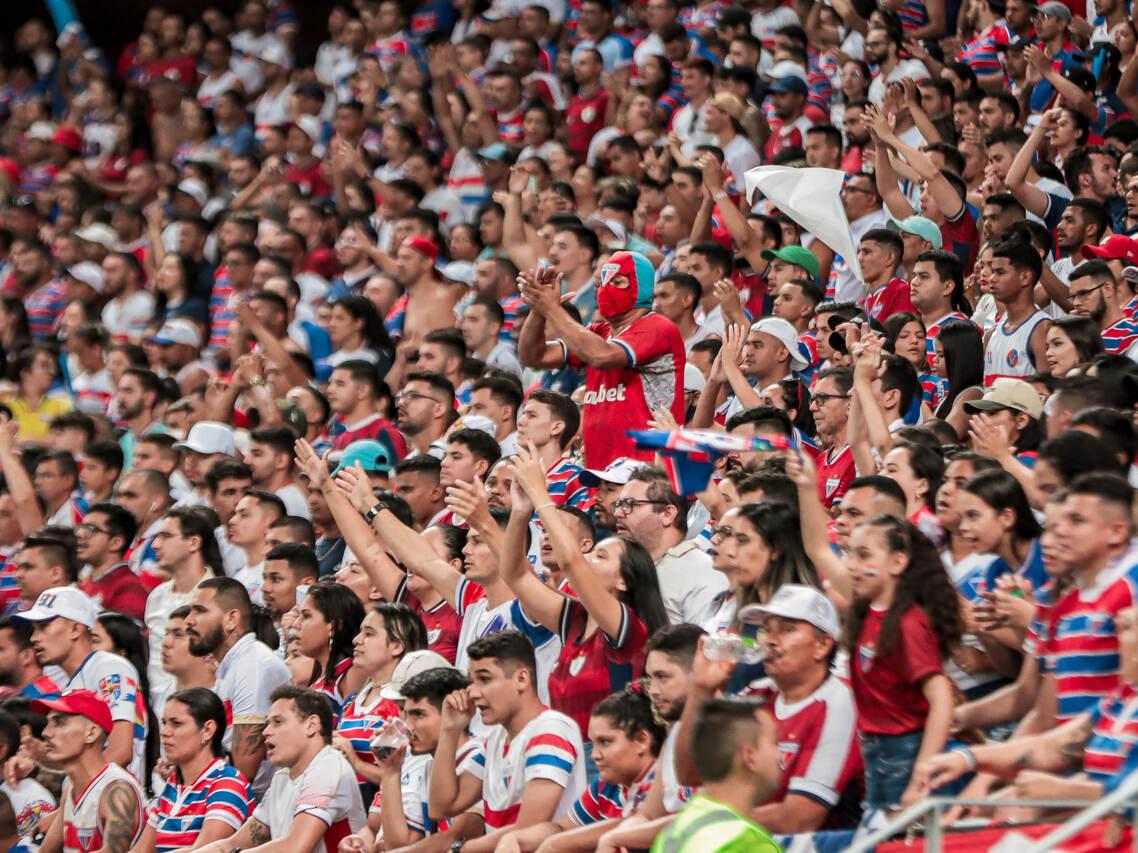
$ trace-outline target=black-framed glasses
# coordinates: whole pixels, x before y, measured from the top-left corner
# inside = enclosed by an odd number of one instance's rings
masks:
[[[816,405],[820,407],[830,400],[849,400],[849,394],[838,394],[816,393],[812,397],[810,403],[811,406]]]
[[[637,499],[625,498],[614,501],[612,508],[613,513],[628,514],[638,505],[649,505],[653,504],[660,505],[666,505],[667,501],[647,499]]]
[[[111,535],[109,530],[99,527],[92,523],[85,523],[78,525],[77,532],[84,532],[92,535],[98,533],[106,535]]]
[[[1104,287],[1108,283],[1104,281],[1093,287],[1080,291],[1069,291],[1069,299],[1073,302],[1077,302],[1081,301],[1088,296]]]
[[[439,402],[429,395],[424,394],[412,391],[403,391],[395,396],[395,401],[397,405],[404,400],[427,399],[433,402]]]

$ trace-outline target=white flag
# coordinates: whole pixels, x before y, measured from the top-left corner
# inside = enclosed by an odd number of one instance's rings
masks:
[[[756,189],[774,203],[780,211],[843,258],[859,282],[863,277],[857,258],[857,247],[853,240],[840,194],[846,176],[843,171],[818,167],[798,168],[786,166],[760,166],[745,172],[745,183],[749,204]]]

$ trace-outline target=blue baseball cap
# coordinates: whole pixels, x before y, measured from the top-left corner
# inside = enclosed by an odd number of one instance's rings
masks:
[[[346,469],[355,466],[357,462],[365,472],[391,474],[392,466],[387,448],[377,440],[363,439],[351,443],[345,449],[333,474],[337,474]]]

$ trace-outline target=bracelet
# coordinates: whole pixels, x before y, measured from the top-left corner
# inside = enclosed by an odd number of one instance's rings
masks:
[[[556,508],[556,505],[553,501],[549,501],[535,507],[534,512],[536,513],[543,509],[548,507],[552,507]]]
[[[977,760],[973,752],[969,746],[964,744],[957,744],[950,751],[960,754],[965,758],[968,772],[974,772],[977,768]]]
[[[720,200],[728,197],[728,193],[724,190],[721,190],[712,194],[713,199]]]

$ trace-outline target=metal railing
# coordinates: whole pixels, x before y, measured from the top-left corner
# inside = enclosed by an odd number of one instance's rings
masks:
[[[923,836],[927,853],[940,853],[945,829],[942,822],[944,810],[957,806],[1002,807],[1010,806],[1054,810],[1079,809],[1078,813],[1039,841],[1024,849],[1022,853],[1041,853],[1052,850],[1084,829],[1096,820],[1134,804],[1138,796],[1138,771],[1126,778],[1113,792],[1088,806],[1087,801],[1053,800],[964,799],[947,797],[931,797],[901,812],[882,827],[857,840],[847,849],[847,853],[870,853],[880,844],[899,836],[919,821],[924,821]],[[1138,853],[1138,809],[1133,809],[1130,818],[1134,833],[1134,850]],[[1014,831],[1014,827],[1009,827],[1008,832]]]

